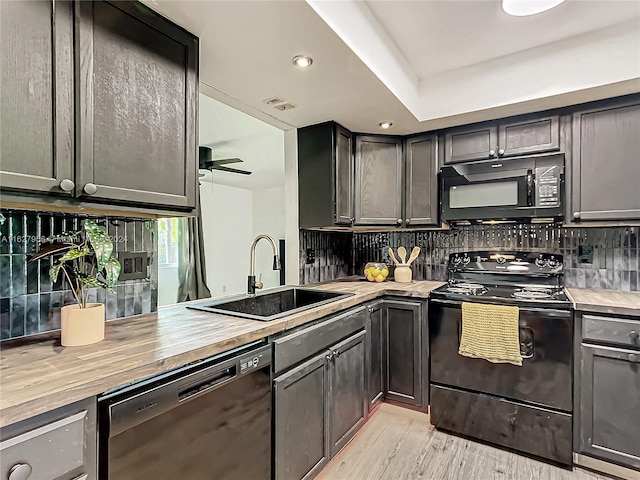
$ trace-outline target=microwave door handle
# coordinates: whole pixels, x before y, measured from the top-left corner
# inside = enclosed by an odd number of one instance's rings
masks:
[[[530,169],[528,170],[527,171],[526,179],[527,189],[527,206],[533,206],[533,199],[534,181],[534,177],[533,173],[531,169]]]

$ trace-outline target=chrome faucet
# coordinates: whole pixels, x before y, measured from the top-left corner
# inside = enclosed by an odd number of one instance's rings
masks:
[[[278,254],[278,249],[276,243],[273,238],[267,235],[261,234],[256,237],[253,242],[251,247],[250,262],[250,272],[248,278],[248,296],[255,296],[256,289],[262,289],[264,284],[260,281],[256,282],[255,271],[255,251],[257,243],[262,239],[266,239],[271,243],[274,253],[273,270],[280,270],[281,268],[280,260]]]

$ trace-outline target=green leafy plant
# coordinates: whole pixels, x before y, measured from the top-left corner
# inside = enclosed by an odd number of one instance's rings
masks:
[[[83,222],[83,228],[79,231],[75,231],[49,237],[45,241],[46,245],[28,259],[28,263],[32,263],[46,257],[62,255],[55,260],[49,271],[50,278],[55,282],[61,273],[65,276],[71,287],[74,297],[82,309],[87,307],[89,287],[101,287],[115,293],[114,286],[120,273],[121,266],[118,260],[112,255],[114,248],[113,243],[105,229],[93,221],[88,219]]]

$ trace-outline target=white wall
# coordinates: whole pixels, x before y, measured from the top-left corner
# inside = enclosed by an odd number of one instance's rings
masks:
[[[298,203],[298,171],[297,166],[298,162],[297,147],[297,130],[295,128],[284,132],[284,161],[285,165],[284,210],[286,253],[286,284],[291,285],[299,285],[299,234]]]
[[[160,266],[158,269],[158,306],[171,305],[177,303],[177,298],[179,286],[178,267],[176,266]]]
[[[256,190],[252,191],[253,199],[253,238],[260,234],[266,234],[270,236],[278,243],[279,239],[285,238],[284,192],[284,187]],[[280,285],[280,271],[273,271],[273,253],[271,247],[266,240],[261,240],[256,249],[256,276],[262,275],[262,280],[265,289],[275,287]]]
[[[213,297],[246,292],[246,285],[249,268],[249,258],[250,246],[253,239],[252,210],[252,195],[250,190],[242,189],[203,181],[200,188],[207,277],[207,283]]]

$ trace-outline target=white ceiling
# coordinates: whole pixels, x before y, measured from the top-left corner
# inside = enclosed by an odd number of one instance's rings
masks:
[[[378,122],[391,119],[395,126],[385,133],[405,134],[640,91],[640,1],[568,1],[554,10],[532,17],[510,17],[502,12],[499,1],[320,1],[210,1],[146,0],[148,4],[201,38],[200,91],[283,130],[333,119],[355,132],[379,132]],[[275,95],[298,106],[282,113],[262,102]],[[315,59],[309,70],[297,70],[290,61],[295,54],[308,54]]]
[[[284,183],[284,131],[204,95],[200,93],[199,124],[199,145],[212,147],[212,159],[239,158],[244,162],[225,165],[229,167],[251,171],[251,176],[215,170],[210,172],[200,171],[206,175],[199,180],[204,185],[211,182],[251,190],[281,187]]]

